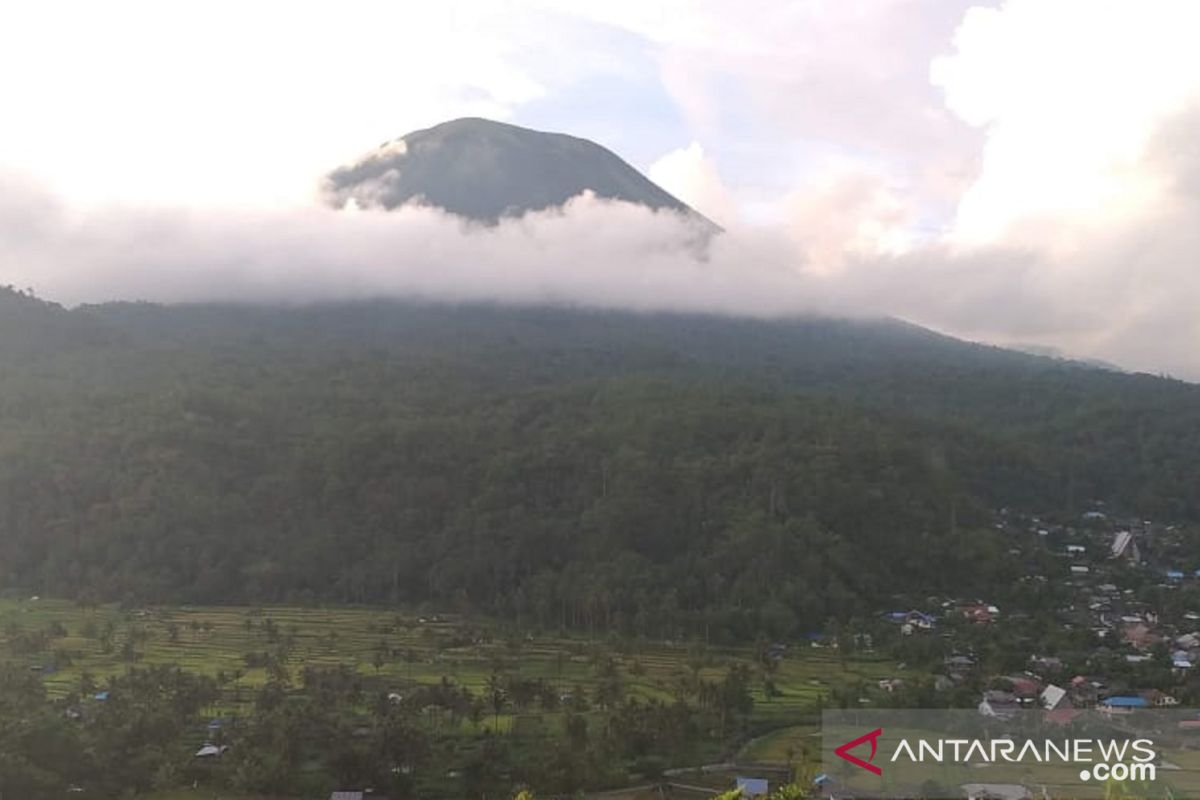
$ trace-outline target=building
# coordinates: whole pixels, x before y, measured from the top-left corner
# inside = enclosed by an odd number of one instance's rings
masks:
[[[751,797],[766,796],[769,792],[768,779],[738,776],[736,779],[736,789],[745,797]]]
[[[1009,693],[995,690],[990,690],[985,692],[977,708],[981,715],[1001,719],[1010,719],[1015,716],[1020,707],[1016,697]]]
[[[195,758],[209,759],[212,758],[218,758],[226,753],[229,748],[225,745],[217,745],[210,743],[205,743],[194,755]]]
[[[1151,704],[1145,698],[1138,696],[1116,696],[1103,699],[1099,705],[1100,709],[1106,713],[1113,714],[1127,714],[1131,713],[1135,710],[1148,708]]]
[[[1135,563],[1140,561],[1140,554],[1135,540],[1132,533],[1126,530],[1116,532],[1111,548],[1111,558],[1122,558]]]
[[[1053,711],[1070,703],[1066,703],[1067,694],[1066,690],[1053,684],[1049,684],[1042,692],[1040,696],[1042,707],[1048,711]]]

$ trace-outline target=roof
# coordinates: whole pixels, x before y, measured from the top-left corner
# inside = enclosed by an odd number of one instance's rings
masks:
[[[1104,699],[1100,704],[1115,707],[1141,708],[1148,706],[1148,701],[1144,698],[1136,696],[1117,696]]]
[[[361,791],[334,791],[330,796],[329,800],[363,800],[365,796],[365,793]]]
[[[737,776],[736,779],[736,787],[746,796],[751,797],[768,794],[769,789],[767,779]]]
[[[1066,690],[1055,685],[1051,684],[1046,687],[1041,694],[1041,700],[1044,707],[1051,710],[1055,709],[1066,696]]]
[[[1082,713],[1080,709],[1065,707],[1047,711],[1044,716],[1044,719],[1047,723],[1059,725],[1064,725],[1069,724]]]
[[[228,747],[224,745],[219,746],[210,743],[206,743],[195,753],[195,757],[200,758],[218,757],[224,754]]]

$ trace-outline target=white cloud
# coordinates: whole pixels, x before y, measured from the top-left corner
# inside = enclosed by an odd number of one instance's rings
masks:
[[[654,162],[647,170],[648,177],[681,200],[724,227],[735,226],[739,220],[737,205],[730,191],[721,178],[714,161],[706,155],[700,142],[693,142],[686,147],[673,150]]]
[[[51,1],[6,5],[0,32],[0,96],[6,121],[0,127],[0,163],[39,174],[75,201],[186,202],[191,204],[258,205],[297,203],[310,198],[319,175],[380,142],[453,116],[478,115],[501,118],[547,91],[542,77],[533,75],[522,59],[524,16],[487,2],[406,4],[377,0],[341,3],[215,0],[163,3],[152,0],[117,0],[105,3]]]
[[[1048,218],[1072,224],[1083,222],[1106,223],[1145,211],[1161,190],[1158,177],[1141,163],[1147,143],[1165,120],[1183,109],[1200,88],[1200,49],[1196,49],[1193,33],[1200,28],[1200,6],[1191,2],[1114,3],[1079,0],[1010,0],[1000,9],[971,9],[955,36],[956,54],[933,61],[931,79],[945,91],[947,106],[968,123],[985,131],[980,174],[962,198],[955,223],[955,238],[965,242],[998,241],[1022,222]]]
[[[960,335],[1000,342],[1036,341],[1133,366],[1199,377],[1200,237],[1193,232],[1200,207],[1200,50],[1193,43],[1200,7],[1189,0],[1126,3],[1086,0],[766,2],[752,9],[716,0],[662,3],[456,0],[437,4],[160,2],[125,0],[107,4],[52,1],[8,8],[0,34],[0,160],[55,188],[62,202],[20,187],[0,196],[0,280],[15,280],[62,300],[135,295],[167,300],[208,296],[309,298],[417,291],[444,297],[557,298],[638,307],[683,307],[765,314],[817,308],[895,314]],[[595,74],[622,75],[633,66],[607,44],[631,37],[644,43],[693,143],[665,155],[650,168],[652,178],[734,231],[716,241],[707,263],[694,260],[668,218],[582,199],[565,215],[545,214],[471,233],[432,211],[344,215],[305,206],[322,173],[412,129],[468,113],[504,119]]]

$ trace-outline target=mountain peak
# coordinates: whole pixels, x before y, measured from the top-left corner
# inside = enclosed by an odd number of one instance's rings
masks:
[[[489,223],[535,211],[558,207],[587,190],[602,198],[621,200],[652,208],[675,211],[697,219],[716,229],[711,222],[657,185],[611,151],[591,141],[565,134],[539,131],[477,117],[464,117],[414,132],[385,143],[352,164],[338,168],[326,177],[324,187],[327,202],[341,208],[352,201],[360,207],[392,209],[411,203],[437,207],[469,219]]]

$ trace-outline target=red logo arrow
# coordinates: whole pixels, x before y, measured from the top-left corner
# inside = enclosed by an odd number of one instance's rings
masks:
[[[835,755],[877,775],[882,775],[882,769],[869,762],[873,760],[876,755],[878,745],[877,740],[883,731],[879,728],[842,745],[835,750]],[[871,746],[871,752],[867,762],[848,752],[869,741]]]

